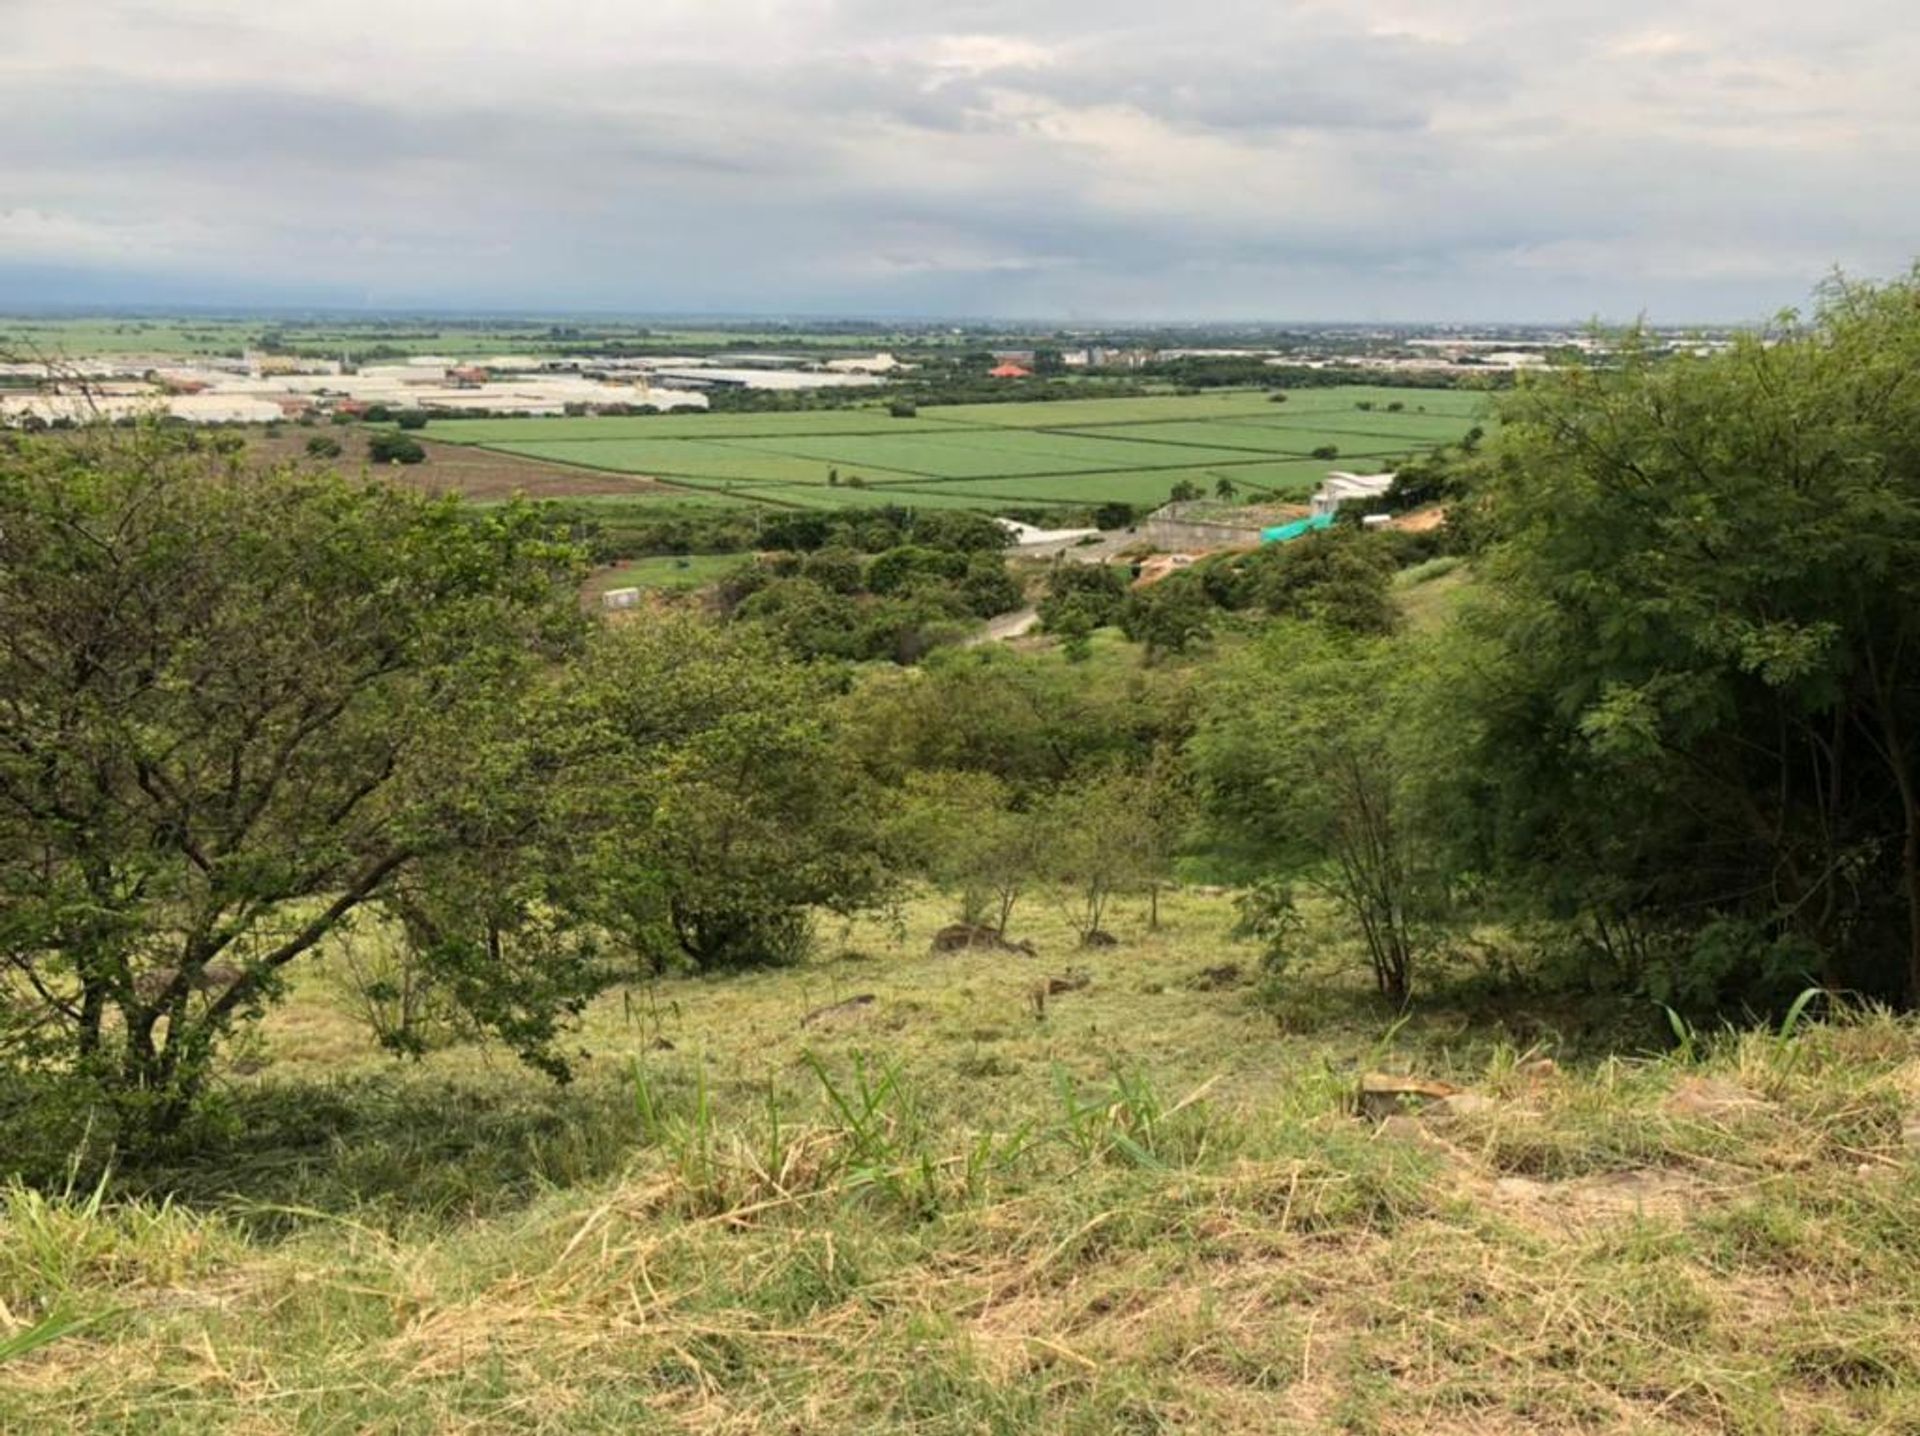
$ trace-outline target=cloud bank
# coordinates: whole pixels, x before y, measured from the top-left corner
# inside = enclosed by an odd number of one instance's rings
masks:
[[[0,302],[141,300],[649,311],[1177,318],[1754,318],[1799,300],[1834,265],[1865,275],[1902,270],[1920,249],[1920,34],[1905,0],[1664,0],[1336,0],[1079,1],[1075,0],[573,0],[561,7],[488,0],[354,0],[264,5],[251,0],[9,0],[0,81],[14,125],[0,157]]]

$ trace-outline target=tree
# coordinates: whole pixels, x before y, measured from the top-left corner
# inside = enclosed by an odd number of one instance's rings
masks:
[[[1407,1002],[1426,937],[1425,916],[1434,908],[1438,877],[1423,859],[1424,843],[1408,826],[1409,776],[1405,760],[1405,651],[1386,640],[1357,638],[1311,623],[1278,623],[1227,663],[1213,686],[1191,750],[1206,805],[1225,833],[1262,851],[1277,874],[1298,874],[1321,888],[1352,919],[1361,936],[1379,995],[1398,1006]]]
[[[1323,445],[1314,448],[1311,452],[1311,458],[1330,461],[1338,458],[1340,450],[1334,445]]]
[[[1215,489],[1215,494],[1218,499],[1224,502],[1230,502],[1238,495],[1238,489],[1229,477],[1222,475],[1216,480]]]
[[[967,573],[967,558],[954,550],[927,548],[914,543],[890,549],[871,560],[867,568],[866,585],[871,592],[882,595],[899,594],[924,581],[957,581]]]
[[[493,744],[543,665],[577,635],[576,557],[531,510],[512,504],[476,517],[455,505],[312,473],[245,470],[191,436],[149,427],[58,444],[16,444],[0,457],[0,937],[2,1042],[29,1041],[48,1065],[98,1084],[131,1137],[173,1131],[203,1086],[221,1042],[283,992],[284,971],[431,853],[461,840],[515,778]]]
[[[961,509],[931,509],[914,514],[909,531],[911,542],[922,547],[955,550],[971,553],[989,552],[999,553],[1010,545],[1013,535],[988,515]]]
[[[825,547],[808,554],[800,566],[800,574],[836,593],[845,595],[859,592],[862,587],[862,560],[859,554],[850,549],[842,547]]]
[[[577,700],[584,718],[609,737],[609,756],[598,784],[619,817],[601,826],[585,860],[599,921],[656,971],[679,965],[711,970],[794,960],[804,949],[812,909],[850,912],[881,894],[889,877],[875,793],[853,758],[835,701],[842,681],[834,670],[796,662],[759,634],[682,615],[643,625],[622,625],[599,636],[580,674]]]
[[[1143,644],[1146,662],[1152,663],[1164,655],[1182,653],[1210,631],[1215,610],[1189,574],[1182,573],[1167,577],[1156,584],[1130,593],[1119,613],[1120,628],[1129,640]]]
[[[1173,485],[1169,493],[1169,501],[1173,503],[1188,502],[1202,497],[1202,491],[1198,485],[1189,480],[1181,479]]]
[[[970,924],[985,925],[1004,938],[1015,906],[1040,869],[1046,841],[1038,817],[1016,805],[1017,793],[1008,783],[990,773],[947,770],[910,773],[904,786],[904,812],[899,822],[901,840],[921,871],[942,887],[956,891],[960,900],[959,919]]]
[[[1100,942],[1107,936],[1102,925],[1113,897],[1159,883],[1163,871],[1156,864],[1160,852],[1156,830],[1159,820],[1152,807],[1156,789],[1143,771],[1123,761],[1079,771],[1050,795],[1045,806],[1043,863],[1047,874],[1068,894],[1066,910],[1083,946]]]
[[[342,453],[342,447],[338,440],[328,435],[316,435],[306,440],[305,451],[309,457],[321,460],[338,458]]]
[[[411,437],[396,431],[381,431],[369,436],[369,456],[374,462],[410,465],[422,462],[427,457],[424,448]]]
[[[1042,628],[1051,633],[1070,611],[1073,624],[1096,628],[1115,622],[1130,591],[1125,570],[1108,565],[1079,563],[1057,557],[1048,569],[1044,593],[1037,607]]]
[[[1462,687],[1464,734],[1479,736],[1462,765],[1484,800],[1490,850],[1521,890],[1548,896],[1592,930],[1628,978],[1694,1006],[1780,1002],[1811,977],[1911,1003],[1920,1000],[1920,505],[1920,273],[1881,288],[1836,284],[1815,316],[1708,358],[1666,359],[1641,335],[1623,336],[1608,370],[1568,368],[1514,393],[1487,458],[1485,516],[1495,540],[1484,569],[1493,596],[1468,612],[1481,678]]]
[[[1375,536],[1350,528],[1335,528],[1261,550],[1242,567],[1241,580],[1252,600],[1273,616],[1314,621],[1362,634],[1391,633],[1400,622],[1391,587],[1395,567],[1392,554]]]
[[[426,411],[417,409],[399,411],[394,417],[399,428],[403,430],[418,430],[426,427],[430,417]]]

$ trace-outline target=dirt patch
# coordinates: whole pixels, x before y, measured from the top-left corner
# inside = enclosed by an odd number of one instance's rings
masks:
[[[1687,1077],[1677,1083],[1662,1105],[1668,1115],[1680,1118],[1722,1124],[1779,1114],[1777,1105],[1732,1082],[1712,1077]]]
[[[862,993],[842,1001],[816,1008],[804,1015],[799,1024],[802,1028],[823,1023],[830,1024],[858,1015],[878,1001],[874,994]]]
[[[476,501],[502,500],[520,494],[536,500],[586,496],[679,497],[689,492],[654,480],[599,471],[465,446],[419,439],[429,457],[418,465],[371,465],[366,457],[367,432],[354,426],[301,427],[290,425],[271,437],[262,430],[250,435],[249,452],[266,462],[314,462],[352,476],[364,468],[402,487],[437,493],[454,493]],[[340,457],[310,460],[305,448],[309,438],[328,437],[341,443]]]
[[[935,933],[930,946],[933,953],[940,954],[979,950],[1001,951],[1031,956],[1035,955],[1035,949],[1030,941],[1011,942],[993,928],[983,925],[961,922],[947,925]]]
[[[1402,515],[1393,519],[1386,527],[1405,532],[1426,532],[1441,527],[1446,522],[1447,512],[1444,506],[1435,506]]]
[[[1468,1185],[1477,1202],[1538,1231],[1560,1232],[1639,1219],[1684,1221],[1709,1199],[1710,1192],[1697,1178],[1685,1172],[1666,1169],[1636,1168],[1552,1182],[1517,1176],[1471,1181]]]

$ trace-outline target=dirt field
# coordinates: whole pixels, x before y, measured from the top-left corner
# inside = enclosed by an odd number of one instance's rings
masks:
[[[379,470],[396,483],[437,492],[454,492],[477,501],[502,500],[519,493],[536,500],[597,495],[676,497],[687,491],[657,481],[473,447],[421,440],[429,456],[424,463],[409,466],[389,465]],[[273,437],[258,430],[252,440],[255,452],[270,462],[305,459],[307,440],[320,434],[340,440],[343,451],[339,459],[326,461],[349,473],[366,464],[367,431],[355,427],[312,429],[289,426]]]

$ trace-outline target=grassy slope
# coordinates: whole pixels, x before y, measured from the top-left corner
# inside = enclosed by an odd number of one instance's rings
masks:
[[[174,1431],[1190,1431],[1897,1430],[1920,1424],[1920,1174],[1899,1130],[1920,1096],[1920,1033],[1885,1020],[1722,1042],[1697,1060],[1563,1060],[1562,1072],[1529,1075],[1516,1042],[1551,1038],[1539,1013],[1516,1019],[1522,1038],[1443,1006],[1396,1026],[1331,966],[1343,950],[1333,933],[1275,1010],[1201,969],[1253,957],[1230,942],[1222,897],[1174,895],[1156,935],[1132,905],[1111,922],[1123,946],[1078,957],[1051,906],[1035,898],[1015,922],[1043,956],[927,956],[939,905],[911,904],[900,923],[824,928],[821,959],[794,971],[640,988],[595,1009],[581,1081],[560,1091],[468,1050],[390,1069],[370,1051],[323,982],[310,981],[269,1024],[274,1086],[236,1089],[232,1136],[174,1181],[174,1205],[47,1200],[15,1190],[0,1206],[0,1333],[48,1309],[100,1317],[97,1325],[0,1367],[0,1429]],[[1494,1105],[1450,1123],[1367,1125],[1346,1109],[1355,1074],[1367,1066],[1419,1071],[1473,1085]],[[1715,1117],[1673,1107],[1673,1092],[1704,1077],[1742,1085],[1767,1104]],[[1031,1012],[1030,983],[1075,961],[1092,982]],[[863,994],[876,1000],[802,1024],[809,1011]]]

